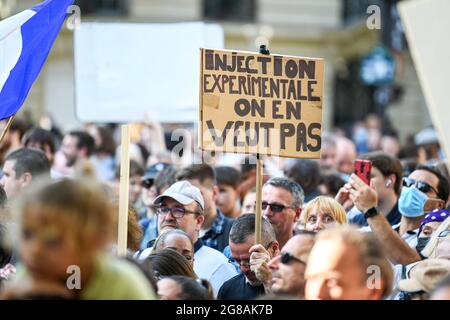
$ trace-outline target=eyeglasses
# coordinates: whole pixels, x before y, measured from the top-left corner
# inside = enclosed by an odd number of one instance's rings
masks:
[[[250,258],[238,259],[232,257],[227,261],[231,264],[237,268],[239,268],[242,264],[242,266],[247,267],[250,265]],[[273,241],[268,244],[268,245],[264,247],[267,250],[272,247]]]
[[[298,258],[294,256],[287,252],[283,252],[285,253],[281,253],[280,258],[281,258],[280,261],[282,264],[289,264],[289,262],[293,260],[299,262],[303,264],[305,264],[307,263]]]
[[[445,231],[441,231],[438,236],[440,238],[444,238],[450,235],[450,230],[443,230]]]
[[[184,208],[177,208],[161,207],[157,207],[156,210],[156,214],[161,215],[165,215],[169,213],[175,218],[181,218],[186,214],[196,214],[200,215],[200,213],[198,212],[188,210]]]
[[[424,193],[427,193],[432,190],[433,191],[437,194],[439,194],[437,190],[429,184],[425,182],[421,181],[419,181],[409,178],[403,178],[402,182],[403,186],[408,187],[410,187],[414,185],[418,190]]]
[[[248,267],[250,264],[250,258],[242,259],[237,259],[231,258],[227,261],[231,264],[237,267],[243,266],[244,267]]]
[[[262,210],[266,210],[267,207],[270,207],[270,210],[275,213],[279,213],[283,211],[284,209],[289,208],[296,208],[291,206],[287,206],[280,204],[274,203],[262,202]]]

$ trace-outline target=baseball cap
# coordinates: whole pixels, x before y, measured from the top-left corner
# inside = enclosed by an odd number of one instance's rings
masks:
[[[399,280],[398,287],[401,291],[410,292],[417,292],[424,291],[428,293],[434,290],[434,289],[439,282],[447,276],[450,275],[450,261],[443,259],[426,259],[418,263],[410,270],[408,279]]]
[[[164,197],[168,197],[173,199],[183,205],[188,205],[195,201],[199,204],[202,210],[204,209],[204,202],[203,198],[199,189],[186,180],[182,180],[177,182],[173,184],[162,194],[155,198],[153,204],[157,205],[161,203]]]

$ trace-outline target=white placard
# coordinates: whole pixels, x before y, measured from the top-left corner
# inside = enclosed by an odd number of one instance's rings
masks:
[[[141,23],[83,23],[75,31],[74,39],[75,71],[75,97],[76,115],[81,122],[120,123],[142,122],[146,118],[157,120],[161,122],[194,122],[198,120],[199,86],[199,60],[201,47],[211,47],[224,48],[224,36],[222,28],[218,25],[193,22],[191,23],[151,24]]]
[[[450,0],[415,0],[411,1],[400,2],[398,7],[414,62],[430,113],[433,124],[437,131],[441,145],[448,160],[450,155],[450,127],[447,122],[450,118],[449,86],[450,66]]]

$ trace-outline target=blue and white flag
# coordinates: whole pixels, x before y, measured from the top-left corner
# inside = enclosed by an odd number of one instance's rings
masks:
[[[73,3],[73,0],[47,0],[36,6],[6,19],[0,22],[0,120],[8,118],[16,113],[24,102],[30,89],[40,72],[45,62],[64,21],[68,7]]]

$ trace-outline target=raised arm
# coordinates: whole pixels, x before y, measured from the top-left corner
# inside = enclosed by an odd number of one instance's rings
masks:
[[[374,212],[368,213],[368,210],[377,207],[377,194],[373,187],[370,187],[361,180],[360,178],[353,174],[348,183],[343,187],[348,190],[350,198],[358,209],[362,212],[366,214],[367,221],[373,232],[377,237],[383,246],[389,260],[394,264],[399,264],[406,265],[420,260],[420,257],[416,250],[412,248],[402,239],[398,233],[394,231],[382,212]]]

